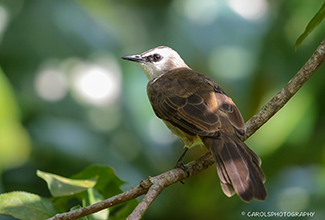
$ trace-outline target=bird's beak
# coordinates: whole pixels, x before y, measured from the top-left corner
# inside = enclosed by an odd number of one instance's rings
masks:
[[[128,56],[123,56],[122,59],[123,59],[136,62],[143,62],[146,60],[140,55],[126,55]]]

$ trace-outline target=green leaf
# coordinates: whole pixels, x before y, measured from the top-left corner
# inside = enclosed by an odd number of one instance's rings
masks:
[[[3,108],[0,109],[0,119],[8,118],[13,119],[18,121],[20,118],[21,113],[17,104],[15,100],[14,91],[10,83],[2,69],[0,67],[0,104]]]
[[[45,172],[38,170],[37,173],[38,176],[46,181],[49,189],[53,197],[72,195],[79,193],[86,190],[87,189],[95,186],[97,181],[97,178],[79,180],[71,179],[63,177],[53,174]]]
[[[324,18],[325,16],[325,2],[324,2],[321,8],[308,24],[305,30],[300,36],[297,40],[295,44],[295,49],[296,51],[299,46],[310,33],[312,32],[315,27],[319,25]]]
[[[31,149],[30,146],[30,138],[28,133],[25,128],[21,124],[19,120],[21,114],[14,94],[15,94],[14,90],[5,74],[0,67],[0,133],[0,172],[7,169],[20,166],[28,160]]]
[[[9,215],[19,219],[26,220],[43,220],[51,217],[61,211],[48,199],[44,198],[37,195],[25,192],[9,192],[11,193],[0,194],[0,214]]]
[[[123,192],[120,188],[125,182],[121,180],[116,176],[114,171],[112,168],[105,166],[94,165],[89,167],[77,174],[71,177],[74,178],[90,178],[94,176],[94,175],[98,176],[98,180],[96,185],[94,188],[98,190],[98,191],[105,199]],[[110,208],[109,219],[116,220],[122,220],[127,218],[127,217],[137,205],[138,201],[135,199],[116,206]]]
[[[82,200],[84,206],[90,205],[120,193],[123,192],[120,188],[125,182],[119,179],[112,168],[105,166],[94,165],[89,167],[77,174],[72,176],[71,179],[64,178],[56,175],[50,174],[40,171],[37,172],[40,177],[44,179],[50,179],[45,181],[47,181],[50,189],[51,182],[58,181],[57,178],[58,176],[61,181],[62,178],[70,181],[77,179],[92,179],[93,177],[97,177],[97,184],[92,187],[87,188],[87,190],[81,194],[76,194],[72,196],[76,197]],[[117,206],[112,207],[108,210],[104,210],[100,212],[94,214],[87,217],[87,219],[91,220],[108,219],[108,214],[110,219],[115,220],[119,220],[126,219],[127,217],[136,206],[138,204],[137,200],[133,200],[126,203],[121,204]],[[73,197],[69,196],[61,196],[53,199],[60,207],[64,207],[67,202]],[[56,178],[53,180],[54,176]],[[52,189],[51,191],[53,196]],[[66,184],[65,182],[62,184]]]
[[[84,198],[82,202],[83,202],[83,206],[86,206],[94,204],[103,200],[104,200],[103,196],[94,188],[91,188],[87,189],[87,196],[85,197]],[[105,209],[90,215],[89,218],[91,220],[99,220],[108,219],[109,213],[109,209]]]
[[[86,179],[93,178],[91,177],[97,176],[98,178],[97,183],[95,187],[104,197],[104,198],[108,198],[115,195],[120,193],[123,192],[120,188],[120,186],[124,184],[125,182],[119,179],[115,174],[114,170],[107,166],[105,166],[94,165],[89,167],[77,174],[72,176],[71,178],[76,179],[74,178],[82,179],[80,178]]]

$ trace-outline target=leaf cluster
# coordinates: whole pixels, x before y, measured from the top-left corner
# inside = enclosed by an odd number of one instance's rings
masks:
[[[57,214],[71,210],[75,210],[101,201],[106,198],[122,192],[121,187],[125,182],[119,179],[115,174],[112,168],[105,166],[92,165],[79,173],[67,178],[54,174],[45,172],[38,170],[37,175],[41,178],[46,181],[49,190],[53,198],[45,198],[32,193],[19,191],[6,193],[0,195],[0,214],[11,216],[19,219],[30,220],[42,220],[47,219]],[[127,203],[112,207],[112,208],[103,210],[85,217],[83,219],[93,220],[112,219],[112,220],[125,219],[138,203],[135,199]]]

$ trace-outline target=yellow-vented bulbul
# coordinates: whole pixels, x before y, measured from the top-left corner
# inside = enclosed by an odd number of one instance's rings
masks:
[[[162,119],[169,129],[183,140],[187,148],[197,145],[205,145],[212,153],[217,165],[217,170],[223,192],[229,197],[237,193],[243,201],[250,202],[253,198],[262,201],[266,199],[267,194],[264,186],[265,176],[260,166],[261,160],[239,137],[245,135],[245,124],[241,114],[231,98],[227,96],[221,87],[210,78],[189,68],[176,51],[168,47],[161,46],[145,52],[139,55],[130,55],[122,57],[122,59],[138,62],[149,80],[147,87],[147,92],[149,99],[154,111],[159,118]]]

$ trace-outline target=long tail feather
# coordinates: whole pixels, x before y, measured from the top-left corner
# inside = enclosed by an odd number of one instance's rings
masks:
[[[265,180],[265,176],[260,166],[261,162],[260,158],[243,142],[235,135],[230,136],[221,133],[219,137],[201,137],[204,143],[212,152],[216,161],[218,174],[223,192],[229,197],[236,193],[237,193],[244,202],[249,202],[253,199],[261,200],[265,200],[267,195],[264,185]]]

